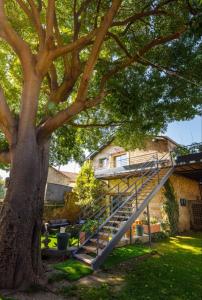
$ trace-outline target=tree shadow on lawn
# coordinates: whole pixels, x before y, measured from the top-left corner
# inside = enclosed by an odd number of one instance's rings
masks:
[[[153,249],[155,249],[159,254],[152,256],[145,260],[141,260],[137,258],[117,264],[114,265],[111,270],[122,276],[124,280],[117,291],[117,286],[113,286],[108,283],[106,277],[106,282],[96,286],[86,286],[74,285],[63,289],[63,293],[67,298],[69,293],[77,297],[76,299],[86,300],[101,299],[109,300],[113,299],[122,300],[144,300],[148,299],[155,300],[202,300],[202,247],[202,234],[190,236],[179,236],[169,239],[168,241],[155,244]]]

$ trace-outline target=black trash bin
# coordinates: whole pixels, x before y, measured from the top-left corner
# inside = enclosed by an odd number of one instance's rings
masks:
[[[58,250],[66,250],[67,248],[68,243],[70,236],[70,234],[66,233],[57,233],[57,246]]]
[[[143,226],[139,224],[137,224],[136,227],[136,235],[139,236],[143,236],[144,230]]]

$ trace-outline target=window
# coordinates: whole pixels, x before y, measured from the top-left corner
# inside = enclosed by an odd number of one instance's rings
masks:
[[[124,166],[128,164],[128,158],[127,154],[121,154],[123,155],[115,156],[114,161],[114,165],[115,167],[119,167]]]
[[[106,168],[108,165],[108,159],[106,158],[103,158],[99,159],[99,167],[102,168]]]

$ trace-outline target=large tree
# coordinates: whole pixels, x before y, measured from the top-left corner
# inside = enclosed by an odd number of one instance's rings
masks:
[[[21,288],[38,281],[42,271],[40,255],[40,236],[43,208],[43,200],[48,168],[49,149],[52,149],[51,159],[60,161],[63,156],[57,147],[57,142],[64,149],[71,145],[66,156],[79,156],[79,143],[88,144],[87,137],[93,142],[93,134],[83,134],[83,129],[95,128],[94,136],[106,135],[110,131],[104,127],[118,128],[118,137],[133,141],[141,134],[155,133],[164,128],[167,122],[174,119],[192,118],[198,112],[201,101],[200,89],[201,47],[200,5],[198,1],[156,0],[139,1],[135,0],[96,0],[57,0],[0,0],[0,57],[1,61],[0,74],[1,85],[0,92],[0,125],[2,146],[0,154],[0,162],[10,164],[10,181],[0,219],[0,288]],[[135,135],[128,135],[135,130]]]

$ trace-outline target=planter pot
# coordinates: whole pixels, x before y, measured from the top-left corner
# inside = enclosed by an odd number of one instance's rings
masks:
[[[135,235],[136,228],[136,224],[134,223],[133,223],[132,228],[132,233],[131,231],[132,237]],[[129,229],[126,233],[126,236],[129,240],[130,238],[130,231]]]
[[[80,232],[79,237],[79,239],[80,245],[84,243],[87,238],[91,235],[89,232]]]
[[[136,235],[139,236],[143,236],[144,231],[143,226],[144,225],[136,225]]]
[[[150,229],[151,233],[156,233],[161,231],[160,224],[158,223],[156,224],[152,224],[150,225]],[[149,228],[148,225],[143,225],[145,235],[146,234],[150,233],[149,232]]]
[[[66,233],[58,233],[56,234],[57,238],[57,246],[58,250],[62,251],[67,249],[68,242],[70,237],[70,235]]]

